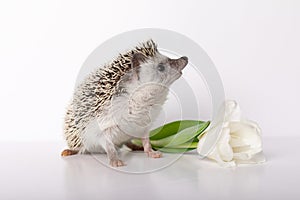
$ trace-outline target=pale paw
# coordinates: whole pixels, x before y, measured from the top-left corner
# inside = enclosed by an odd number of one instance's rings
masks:
[[[110,165],[113,167],[118,167],[125,166],[125,165],[122,160],[110,160]]]
[[[161,158],[162,157],[162,153],[158,151],[149,151],[151,152],[147,152],[148,157],[155,158]]]

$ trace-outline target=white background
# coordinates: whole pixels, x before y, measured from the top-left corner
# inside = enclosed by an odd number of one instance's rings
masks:
[[[178,1],[170,0],[94,1],[11,1],[0,2],[0,117],[1,123],[0,140],[62,140],[62,123],[66,106],[70,99],[78,71],[88,55],[102,42],[119,33],[133,29],[150,27],[170,29],[181,33],[189,37],[202,46],[214,62],[223,80],[227,98],[236,99],[247,117],[258,122],[262,127],[265,137],[274,136],[294,136],[299,135],[299,128],[300,96],[299,92],[300,82],[300,1],[279,0],[269,1],[208,1],[190,0]]]

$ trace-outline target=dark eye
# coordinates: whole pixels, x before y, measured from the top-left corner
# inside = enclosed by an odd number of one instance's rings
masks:
[[[157,67],[160,72],[161,70],[161,72],[165,70],[165,66],[163,64],[159,64]]]

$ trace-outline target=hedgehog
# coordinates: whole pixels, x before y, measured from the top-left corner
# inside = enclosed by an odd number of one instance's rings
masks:
[[[172,59],[163,55],[158,51],[156,43],[151,39],[147,41],[139,44],[131,50],[118,56],[108,64],[98,68],[87,76],[75,90],[71,102],[67,108],[64,123],[64,137],[68,145],[68,149],[63,150],[61,156],[68,156],[76,154],[95,153],[106,153],[107,155],[109,164],[114,167],[119,167],[126,164],[119,158],[118,151],[123,144],[129,144],[133,138],[141,138],[144,152],[150,157],[154,158],[158,158],[162,156],[161,152],[153,150],[149,141],[149,131],[155,119],[159,114],[167,98],[170,85],[182,75],[182,71],[188,63],[188,58],[184,56],[177,59]]]

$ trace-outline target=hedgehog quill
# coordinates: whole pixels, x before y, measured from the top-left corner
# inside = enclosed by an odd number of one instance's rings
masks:
[[[150,157],[158,158],[163,155],[159,152],[153,150],[149,141],[149,133],[152,123],[159,114],[166,99],[169,91],[169,86],[182,75],[182,71],[188,62],[188,57],[182,57],[174,60],[163,55],[157,50],[157,46],[152,39],[139,45],[133,49],[119,56],[109,64],[99,68],[93,72],[76,88],[71,102],[67,109],[64,122],[64,136],[69,147],[60,154],[63,156],[68,156],[76,154],[93,153],[106,153],[111,166],[118,167],[125,165],[118,155],[118,150],[124,143],[133,148],[128,142],[133,138],[142,138],[144,152]]]

